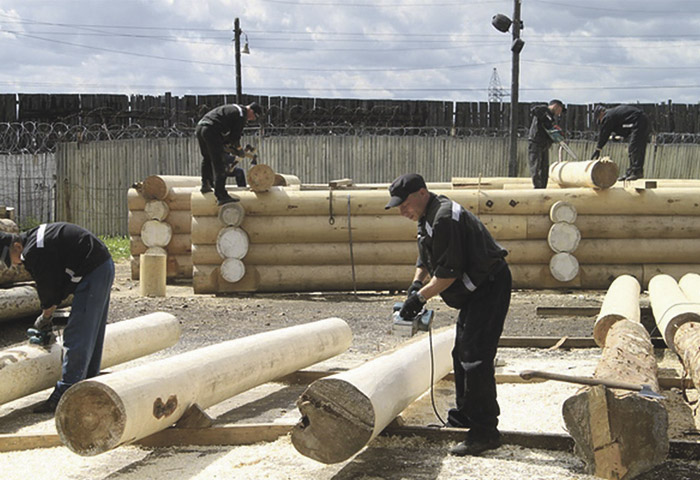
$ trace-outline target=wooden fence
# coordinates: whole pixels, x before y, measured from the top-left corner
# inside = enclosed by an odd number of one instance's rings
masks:
[[[280,173],[296,174],[304,183],[327,183],[331,180],[348,177],[359,183],[388,183],[399,174],[411,171],[419,172],[430,182],[448,182],[453,177],[508,176],[508,137],[461,137],[439,136],[430,137],[368,136],[302,136],[291,137],[244,138],[242,142],[258,145],[261,160]],[[56,153],[56,219],[77,223],[99,234],[112,235],[127,235],[127,213],[126,194],[128,187],[152,174],[199,175],[201,158],[195,138],[184,138],[107,141],[85,144],[61,143]],[[647,150],[645,173],[648,178],[700,178],[700,144],[652,145]],[[612,142],[605,146],[604,154],[609,155],[624,169],[628,166],[627,143]],[[521,140],[518,146],[519,176],[528,177],[526,140]],[[589,157],[594,148],[594,142],[580,140],[569,143],[582,159]],[[557,160],[558,150],[553,146],[549,161]]]

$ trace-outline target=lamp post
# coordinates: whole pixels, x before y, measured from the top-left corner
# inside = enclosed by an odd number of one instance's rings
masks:
[[[522,30],[521,11],[521,0],[514,0],[514,12],[512,21],[506,16],[502,14],[495,15],[492,19],[492,25],[498,30],[504,33],[512,26],[512,42],[511,46],[512,56],[511,95],[510,134],[510,152],[508,168],[508,176],[515,177],[518,173],[517,150],[518,103],[519,101],[519,56],[521,51],[524,46],[524,42],[520,37],[520,31]]]
[[[234,55],[236,78],[236,102],[240,104],[242,97],[242,86],[241,63],[241,53],[248,54],[250,53],[246,34],[246,41],[242,53],[240,43],[242,31],[240,28],[239,18],[235,18],[234,23]]]

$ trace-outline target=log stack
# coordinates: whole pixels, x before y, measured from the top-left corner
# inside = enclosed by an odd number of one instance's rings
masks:
[[[463,187],[448,189],[428,186],[431,191],[448,196],[479,217],[498,241],[506,248],[516,288],[608,288],[615,277],[624,274],[632,275],[644,286],[659,272],[679,277],[686,273],[700,271],[700,244],[693,239],[700,234],[700,207],[695,186],[651,189],[617,186],[609,189],[573,188],[532,189],[480,188],[490,179],[461,180]],[[238,191],[243,219],[239,226],[241,242],[247,242],[245,254],[230,261],[243,275],[234,283],[222,276],[221,266],[225,260],[217,243],[219,232],[225,228],[214,200],[196,191],[191,193],[194,293],[360,290],[393,290],[405,288],[413,274],[417,250],[415,243],[416,223],[399,216],[397,209],[384,210],[388,196],[387,185],[357,186],[346,187],[302,188],[271,187],[267,192]],[[569,230],[580,233],[580,240],[575,248],[578,271],[569,281],[557,280],[549,269],[553,251],[547,240],[554,223],[549,212],[557,202],[565,202],[576,214]]]

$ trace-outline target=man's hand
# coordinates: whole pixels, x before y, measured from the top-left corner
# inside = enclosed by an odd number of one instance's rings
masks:
[[[417,292],[415,292],[408,297],[404,302],[399,314],[404,320],[411,320],[417,316],[422,309],[426,302],[424,298]]]
[[[34,327],[38,330],[50,330],[53,324],[52,323],[53,315],[46,318],[42,312],[37,318],[34,323]]]
[[[591,157],[591,160],[595,160],[599,158],[601,153],[601,149],[596,149],[593,153]]]
[[[414,280],[412,284],[410,286],[407,291],[407,297],[410,297],[413,293],[417,292],[423,287],[423,283],[419,280]]]

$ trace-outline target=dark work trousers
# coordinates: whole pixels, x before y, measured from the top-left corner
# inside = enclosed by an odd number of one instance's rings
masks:
[[[456,394],[456,404],[459,416],[465,419],[470,427],[469,438],[480,438],[497,436],[498,417],[500,410],[497,399],[494,363],[498,344],[510,303],[512,280],[510,269],[506,265],[481,285],[470,295],[469,304],[460,310],[456,330],[455,346],[452,352]]]
[[[546,188],[548,182],[549,166],[549,147],[539,143],[529,142],[528,145],[528,161],[530,173],[534,188]]]
[[[220,132],[214,126],[198,124],[195,131],[199,144],[201,153],[203,158],[201,168],[202,183],[207,182],[214,187],[215,197],[219,200],[229,197],[225,188],[226,182],[226,178],[224,158],[224,141]]]
[[[83,277],[75,290],[71,310],[63,336],[63,344],[64,352],[62,368],[62,376],[51,395],[52,399],[57,401],[70,386],[84,379],[99,375],[110,300],[110,294],[115,274],[113,259],[109,259],[90,273]]]
[[[246,181],[245,172],[242,168],[238,167],[234,167],[234,168],[231,174],[235,179],[238,187],[245,187],[246,185]]]
[[[632,172],[642,174],[645,160],[645,156],[649,133],[649,122],[646,115],[641,115],[637,121],[631,132],[628,150],[630,165],[628,172]]]

